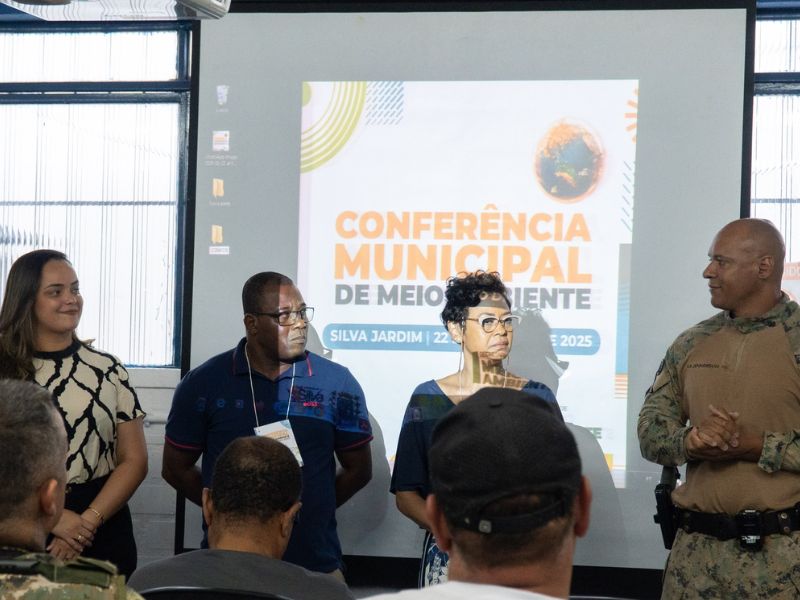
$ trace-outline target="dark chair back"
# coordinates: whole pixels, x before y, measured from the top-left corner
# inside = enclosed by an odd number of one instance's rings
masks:
[[[629,599],[613,596],[606,596],[584,595],[571,595],[568,600],[629,600]]]
[[[257,599],[276,600],[293,600],[284,596],[263,592],[254,592],[237,590],[213,588],[205,588],[185,586],[169,586],[149,589],[139,592],[141,596],[147,600],[187,600],[200,599],[233,600]]]

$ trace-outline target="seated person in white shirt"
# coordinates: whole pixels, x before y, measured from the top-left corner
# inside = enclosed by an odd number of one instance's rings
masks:
[[[459,404],[441,419],[434,429],[429,454],[429,466],[432,492],[426,499],[427,516],[440,547],[449,554],[449,582],[438,585],[374,597],[385,600],[448,599],[492,600],[496,599],[545,600],[568,598],[576,540],[588,530],[591,493],[588,481],[581,473],[581,463],[575,440],[553,404],[516,390],[485,387]]]

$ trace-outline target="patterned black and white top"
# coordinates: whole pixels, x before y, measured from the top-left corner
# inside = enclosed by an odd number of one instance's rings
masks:
[[[127,371],[117,358],[110,354],[101,352],[77,340],[69,348],[58,352],[36,352],[33,363],[36,369],[35,381],[52,392],[57,407],[65,422],[69,444],[67,460],[67,484],[83,483],[109,474],[116,467],[116,440],[117,424],[144,416],[135,391],[130,384]]]

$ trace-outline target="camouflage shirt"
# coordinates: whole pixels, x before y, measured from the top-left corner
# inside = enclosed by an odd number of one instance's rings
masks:
[[[782,326],[795,367],[798,382],[800,379],[800,307],[784,295],[779,303],[767,313],[757,318],[732,318],[728,312],[721,312],[685,331],[671,345],[656,374],[654,382],[646,394],[645,400],[639,415],[638,434],[643,458],[667,466],[677,466],[687,462],[684,440],[691,427],[683,396],[682,371],[691,352],[700,341],[727,327],[733,327],[745,335],[772,327]],[[763,445],[758,467],[766,473],[781,471],[800,472],[800,429],[788,429],[784,431],[765,431],[763,435]],[[715,398],[708,398],[712,404]]]
[[[45,553],[38,553],[12,548],[0,548],[0,600],[47,600],[51,599],[70,600],[142,600],[141,596],[132,590],[126,588],[123,576],[118,574],[115,566],[108,562],[80,557],[72,561],[63,562]]]

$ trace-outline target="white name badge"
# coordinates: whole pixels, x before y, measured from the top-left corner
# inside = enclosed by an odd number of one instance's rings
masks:
[[[289,419],[267,424],[254,428],[254,431],[257,436],[269,437],[281,443],[290,449],[301,467],[303,466],[303,462],[301,454]]]

